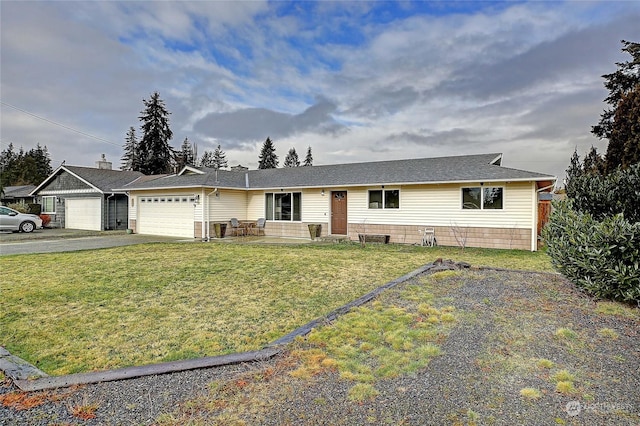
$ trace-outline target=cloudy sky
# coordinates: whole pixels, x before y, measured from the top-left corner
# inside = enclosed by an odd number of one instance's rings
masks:
[[[143,101],[157,90],[171,113],[172,145],[178,148],[186,136],[201,153],[221,145],[231,165],[257,166],[259,149],[268,135],[274,142],[281,165],[288,150],[294,146],[301,158],[311,145],[315,165],[492,152],[504,152],[504,166],[563,176],[574,148],[582,155],[593,145],[603,152],[607,145],[590,134],[590,127],[598,122],[606,93],[601,75],[616,70],[615,63],[629,58],[620,52],[621,40],[640,41],[640,3],[635,1],[501,2],[383,2],[143,1],[123,2],[111,1],[1,1],[0,6],[1,32],[1,144],[31,149],[37,143],[48,146],[54,169],[61,163],[92,166],[102,153],[119,168],[125,134],[131,125],[138,130]]]

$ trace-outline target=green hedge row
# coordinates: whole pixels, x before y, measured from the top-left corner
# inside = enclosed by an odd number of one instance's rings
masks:
[[[640,223],[632,223],[626,220],[622,214],[606,217],[598,222],[591,214],[578,212],[573,209],[573,201],[554,203],[554,210],[543,233],[553,265],[569,279],[589,294],[596,297],[628,302],[635,301],[640,302]]]

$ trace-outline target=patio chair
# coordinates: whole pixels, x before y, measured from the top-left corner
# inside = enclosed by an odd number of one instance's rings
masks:
[[[231,227],[231,231],[230,235],[243,236],[244,236],[244,232],[245,230],[241,225],[237,218],[231,218],[230,221]]]
[[[418,230],[422,234],[422,238],[421,245],[424,246],[434,247],[437,243],[435,235],[435,229],[432,227],[426,227],[423,229]]]
[[[255,226],[251,228],[253,235],[259,236],[260,235],[265,235],[265,231],[266,219],[264,218],[259,218],[257,221]]]

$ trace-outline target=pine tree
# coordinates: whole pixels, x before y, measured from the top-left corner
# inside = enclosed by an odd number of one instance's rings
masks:
[[[219,144],[213,153],[213,168],[222,169],[228,167],[228,163],[226,159],[226,155],[224,151],[222,150],[220,145]]]
[[[177,165],[180,170],[186,166],[195,166],[195,154],[194,149],[186,136],[176,157]]]
[[[149,101],[143,99],[145,108],[141,113],[140,119],[142,123],[141,128],[143,135],[139,145],[140,172],[147,174],[157,174],[170,173],[172,169],[174,156],[174,150],[169,144],[173,134],[169,126],[169,113],[165,107],[164,102],[160,98],[158,92],[154,92]]]
[[[33,184],[38,184],[45,180],[53,171],[50,164],[51,163],[47,147],[46,146],[42,147],[38,142],[35,149],[31,149],[27,155],[33,158],[35,163],[35,171],[34,175],[30,176],[29,178]]]
[[[214,167],[215,164],[214,159],[213,152],[209,150],[205,150],[202,155],[199,162],[199,167],[215,168]]]
[[[589,152],[585,156],[582,167],[584,174],[595,174],[600,175],[604,174],[605,170],[605,162],[601,155],[598,153],[596,148],[592,146]]]
[[[124,153],[121,159],[121,170],[138,171],[140,168],[138,157],[138,143],[137,138],[135,133],[135,129],[132,125],[128,131],[125,139],[125,143],[123,147]]]
[[[299,158],[295,149],[296,148],[291,148],[285,158],[284,165],[282,166],[287,167],[299,167],[300,163]]]
[[[261,150],[259,157],[259,162],[258,169],[269,169],[278,167],[278,158],[275,152],[275,148],[272,142],[268,136],[263,144]]]
[[[609,137],[609,149],[606,157],[610,156],[611,147],[614,146],[622,149],[622,152],[616,152],[614,157],[620,160],[621,167],[625,169],[636,163],[640,162],[640,82],[633,90],[622,96],[617,106],[614,116],[614,122],[612,131]]]
[[[310,145],[307,149],[307,151],[306,156],[304,161],[303,166],[312,166],[313,164],[313,159]]]
[[[606,80],[604,84],[605,88],[609,90],[609,94],[604,101],[611,106],[601,114],[601,118],[598,124],[592,127],[592,133],[601,139],[608,139],[609,143],[605,157],[606,172],[610,173],[620,166],[624,168],[630,166],[623,161],[626,151],[632,153],[638,150],[633,145],[635,141],[615,136],[616,129],[628,122],[637,123],[640,119],[637,111],[633,114],[624,114],[616,119],[618,107],[622,106],[628,109],[628,103],[633,104],[634,101],[625,101],[632,92],[636,91],[640,83],[640,44],[622,40],[623,47],[621,51],[631,54],[632,60],[615,64],[619,67],[615,72],[601,76]],[[628,149],[627,144],[632,144]]]

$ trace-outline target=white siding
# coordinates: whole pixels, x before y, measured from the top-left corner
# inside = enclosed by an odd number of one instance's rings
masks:
[[[325,223],[329,220],[330,202],[330,191],[326,190],[324,197],[321,193],[321,189],[306,189],[284,188],[282,192],[302,192],[302,197],[301,201],[302,207],[302,212],[301,216],[302,222],[314,222]],[[281,192],[272,190],[273,191],[250,191],[247,198],[247,220],[255,220],[259,218],[265,217],[265,193],[272,192]]]
[[[369,223],[376,224],[449,226],[454,225],[476,227],[519,228],[531,228],[535,206],[531,205],[533,184],[529,182],[522,183],[503,183],[490,185],[504,187],[504,208],[500,210],[463,210],[461,206],[461,187],[481,186],[478,184],[449,184],[394,187],[389,186],[384,189],[400,189],[400,209],[368,209],[368,189],[380,189],[380,187],[349,189],[348,194],[348,215],[350,223]]]
[[[207,192],[209,204],[209,220],[212,222],[227,222],[232,218],[236,218],[239,220],[247,220],[256,219],[247,215],[248,195],[246,191],[230,190],[219,190],[219,195],[217,198],[211,191]]]

